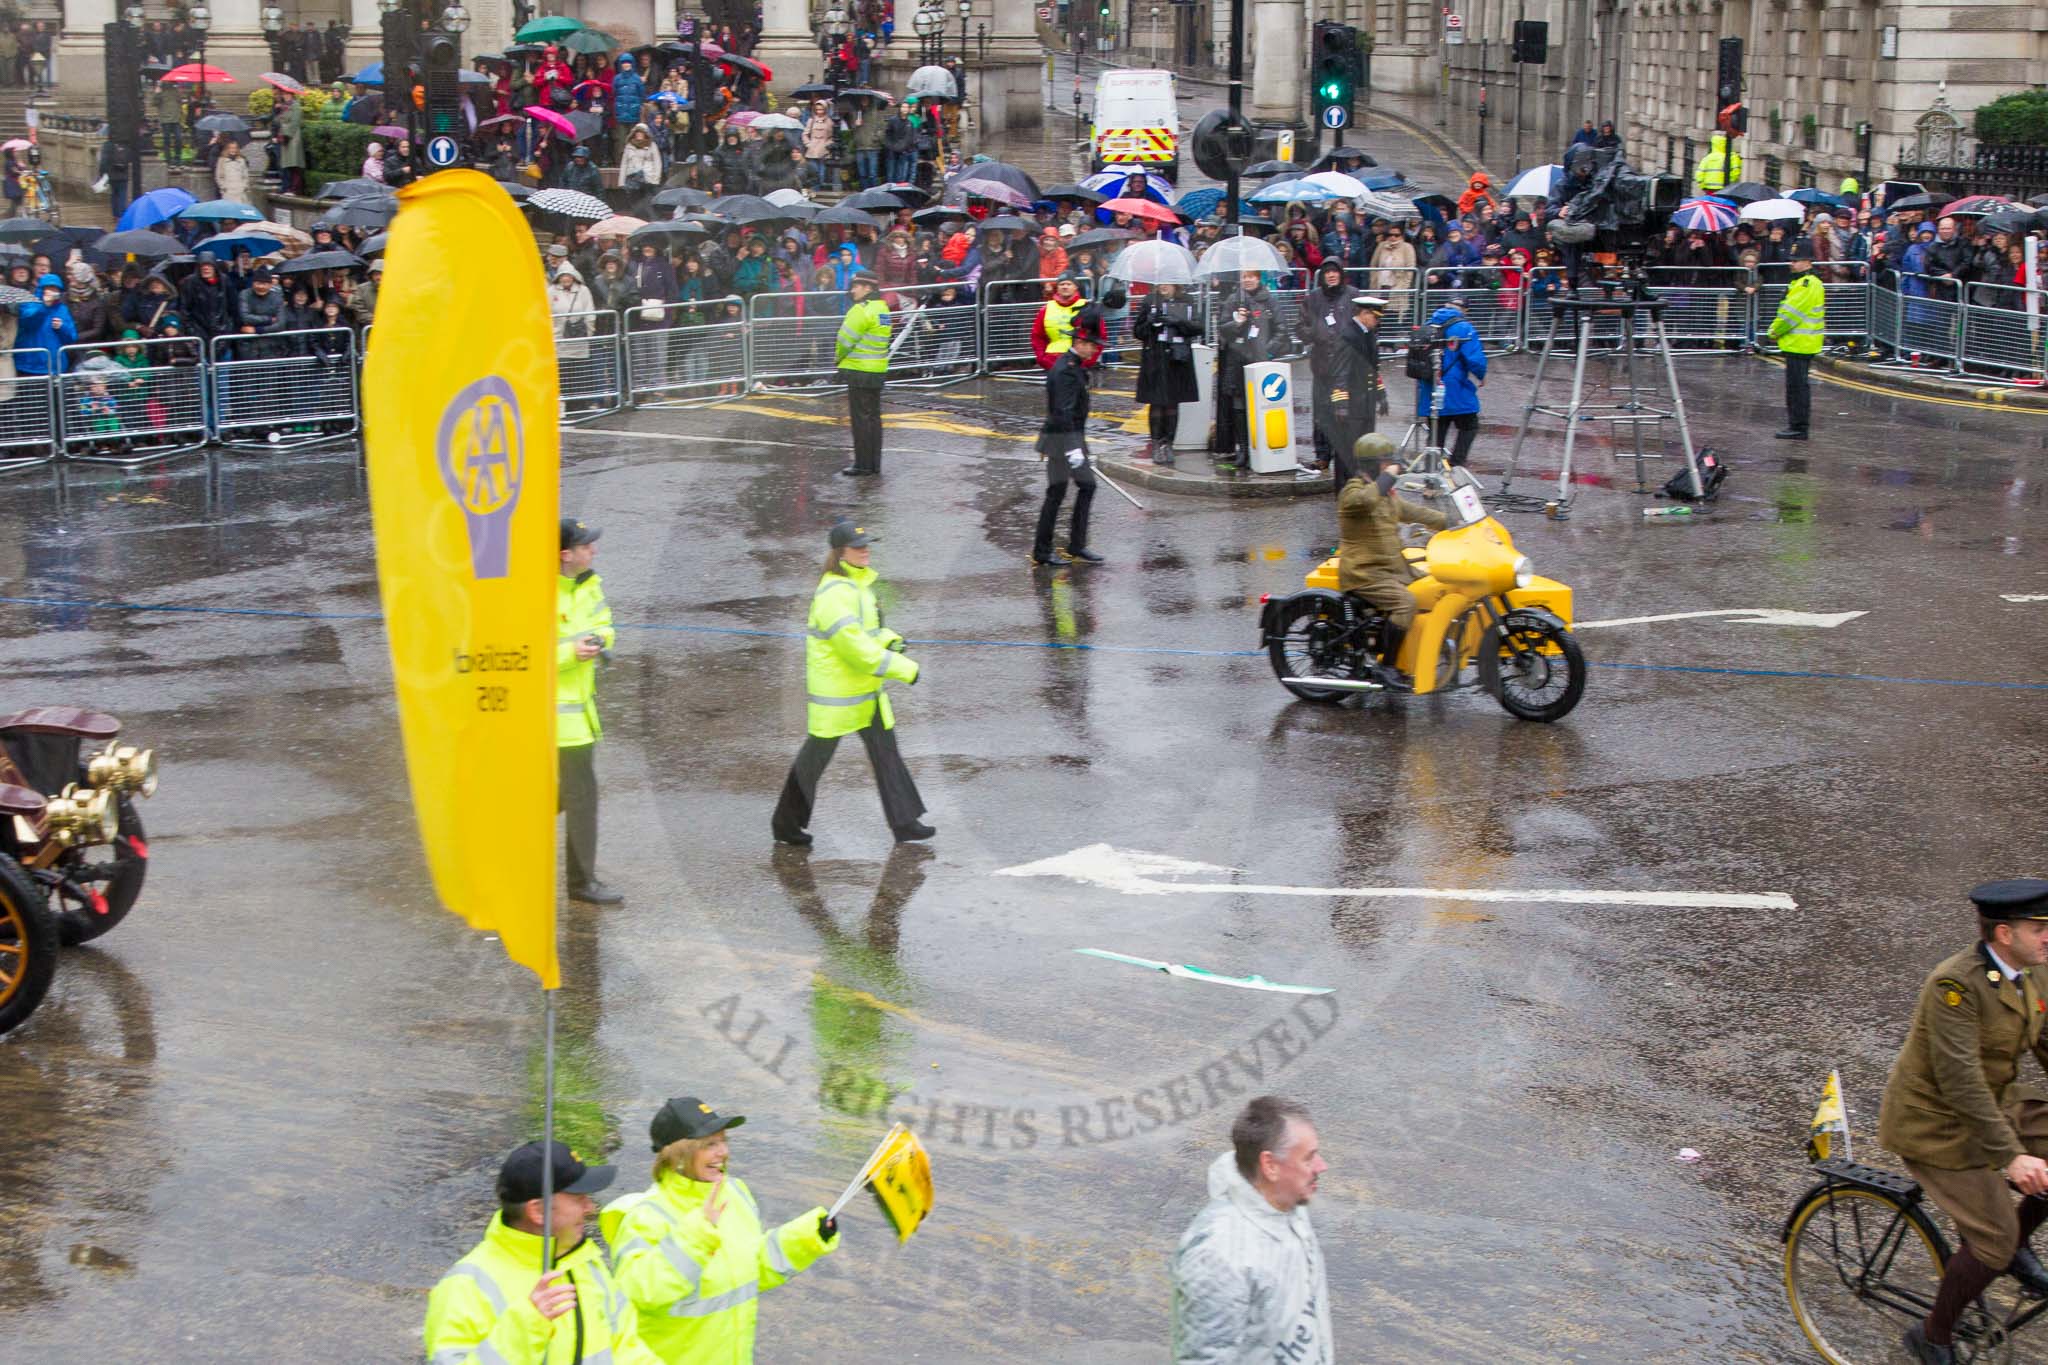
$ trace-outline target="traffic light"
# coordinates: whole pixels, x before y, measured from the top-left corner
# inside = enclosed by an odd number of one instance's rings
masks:
[[[109,140],[128,149],[132,158],[140,144],[143,119],[140,94],[141,56],[138,29],[126,23],[112,22],[104,26],[104,71],[107,103]]]
[[[460,71],[461,57],[459,36],[444,31],[431,31],[423,35],[423,70],[425,94],[425,124],[427,138],[446,135],[461,140],[469,132],[461,108]]]
[[[1340,130],[1352,121],[1357,84],[1362,64],[1358,31],[1350,25],[1322,20],[1315,25],[1313,33],[1313,104],[1318,128]],[[1341,109],[1341,115],[1330,115],[1330,109]]]

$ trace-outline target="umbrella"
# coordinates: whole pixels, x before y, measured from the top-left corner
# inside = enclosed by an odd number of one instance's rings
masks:
[[[595,239],[624,238],[630,236],[632,232],[649,225],[647,221],[627,215],[615,215],[596,224],[590,231],[590,236]]]
[[[727,222],[741,225],[790,220],[796,216],[785,206],[774,204],[759,196],[742,194],[725,196],[708,207]],[[871,226],[871,221],[863,214],[860,222]]]
[[[1026,208],[1038,200],[1037,196],[997,181],[963,180],[955,180],[948,188],[948,196],[956,194],[963,198],[970,197],[990,199],[1011,208]]]
[[[147,229],[132,229],[108,234],[94,242],[94,249],[113,257],[132,256],[154,259],[164,259],[181,253],[185,248],[176,239]]]
[[[2003,196],[1993,195],[1973,195],[1950,202],[1943,209],[1944,214],[1970,216],[1985,215],[2003,210],[2022,207],[2017,202]]]
[[[1934,210],[1952,202],[1952,196],[1938,191],[1910,195],[1891,202],[1887,206],[1887,211],[1904,210]]]
[[[1330,169],[1343,169],[1339,162],[1352,161],[1363,167],[1374,167],[1379,164],[1375,158],[1361,150],[1338,145],[1318,157],[1307,169],[1312,172]]]
[[[672,186],[661,190],[654,196],[653,205],[662,208],[697,207],[708,205],[713,199],[708,192],[689,186]]]
[[[841,206],[872,212],[885,212],[892,213],[905,206],[903,200],[893,192],[877,188],[860,191],[841,200]]]
[[[494,181],[495,184],[517,202],[521,203],[530,198],[535,191],[534,187],[525,184],[510,182]]]
[[[160,77],[160,84],[224,84],[235,83],[230,75],[218,67],[189,63],[172,69]]]
[[[470,69],[466,69],[458,72],[458,83],[462,85],[475,85],[490,86],[495,85],[495,79],[487,73]]]
[[[249,124],[240,116],[229,113],[213,113],[200,118],[195,125],[198,130],[208,133],[216,133],[239,137],[246,136],[249,131]]]
[[[652,102],[659,103],[681,110],[689,110],[694,108],[692,101],[685,97],[675,92],[663,90],[655,93],[647,98]]]
[[[1020,168],[1008,163],[991,160],[971,163],[959,172],[953,183],[967,188],[966,192],[988,197],[998,197],[970,187],[974,185],[999,185],[1023,195],[1022,203],[1028,204],[1044,197],[1034,179]]]
[[[0,152],[22,150],[26,149],[33,145],[26,138],[13,138],[0,143]]]
[[[1044,200],[1049,201],[1069,200],[1090,205],[1099,204],[1111,195],[1077,184],[1064,184],[1050,187],[1044,190]]]
[[[1323,186],[1312,183],[1304,179],[1275,182],[1247,197],[1248,202],[1261,204],[1276,203],[1309,203],[1330,201],[1341,196]]]
[[[1535,198],[1547,198],[1551,192],[1557,179],[1564,173],[1560,164],[1547,164],[1518,174],[1503,192],[1503,197],[1510,198],[1530,197]]]
[[[352,253],[337,248],[309,253],[296,258],[279,268],[279,273],[286,274],[306,273],[322,269],[354,269],[362,267],[366,262]]]
[[[394,139],[407,139],[411,136],[408,129],[394,125],[386,125],[374,126],[371,131],[376,136]]]
[[[905,88],[906,98],[952,100],[958,99],[958,89],[951,72],[942,66],[928,65],[917,68],[907,79]]]
[[[583,55],[600,55],[609,53],[619,45],[618,41],[602,31],[585,28],[569,33],[560,40],[560,46],[571,52]]]
[[[350,100],[345,109],[344,120],[349,123],[364,126],[375,124],[383,117],[383,95],[375,92],[365,92]]]
[[[516,127],[520,121],[520,115],[507,113],[482,120],[475,126],[478,133],[494,127]]]
[[[868,212],[846,202],[842,202],[818,213],[811,221],[815,226],[875,226]]]
[[[580,192],[557,188],[539,190],[526,201],[525,207],[564,217],[595,222],[614,216],[612,208],[602,200]]]
[[[829,99],[834,95],[833,87],[827,84],[813,82],[798,86],[791,93],[792,99]]]
[[[758,111],[747,109],[736,109],[726,116],[726,123],[732,127],[750,127],[756,119],[762,116]]]
[[[718,63],[737,72],[765,81],[773,80],[772,69],[759,61],[736,54],[727,52],[717,58]]]
[[[1168,283],[1185,285],[1193,283],[1196,261],[1187,249],[1176,244],[1158,240],[1133,242],[1121,250],[1109,266],[1109,275],[1137,283],[1156,284]]]
[[[1406,184],[1405,176],[1397,170],[1389,169],[1365,173],[1355,177],[1368,191],[1390,190]]]
[[[2048,192],[2030,197],[2027,202],[2030,205],[2038,207],[2048,207]]]
[[[1133,238],[1136,234],[1129,229],[1115,228],[1101,228],[1082,233],[1064,242],[1065,248],[1070,251],[1120,244]]]
[[[218,235],[202,240],[193,247],[193,252],[210,251],[223,261],[231,261],[237,251],[247,251],[253,256],[262,256],[283,250],[283,241],[279,237],[257,232]]]
[[[584,26],[580,20],[558,15],[544,17],[531,21],[518,30],[514,36],[518,43],[548,43],[582,30]]]
[[[767,193],[764,197],[771,203],[784,206],[807,206],[815,211],[823,206],[810,202],[801,190],[785,187]]]
[[[1127,196],[1149,198],[1163,204],[1172,201],[1173,187],[1164,177],[1140,168],[1108,169],[1085,177],[1080,183],[1082,187],[1101,192],[1104,198]]]
[[[571,139],[579,143],[587,140],[601,132],[604,126],[604,119],[602,115],[590,111],[572,110],[564,116],[572,128]]]
[[[1224,191],[1216,188],[1201,188],[1188,191],[1180,196],[1174,205],[1188,221],[1199,220],[1214,212],[1223,200]]]
[[[1837,207],[1846,205],[1849,201],[1843,197],[1825,192],[1816,188],[1802,187],[1790,192],[1784,197],[1809,206],[1824,206]]]
[[[302,82],[286,74],[278,72],[265,72],[260,74],[259,79],[270,84],[277,89],[295,95],[304,93],[305,87]]]
[[[647,224],[635,230],[628,241],[635,245],[650,241],[660,244],[666,241],[690,237],[708,235],[709,230],[700,223],[679,221],[660,221]]]
[[[1306,175],[1300,183],[1317,185],[1335,192],[1340,198],[1359,199],[1369,192],[1367,186],[1357,179],[1344,173],[1335,171],[1322,171]]]
[[[573,95],[579,95],[585,92],[606,93],[607,88],[603,83],[593,79],[587,79],[573,85],[571,89]]]
[[[787,115],[778,113],[769,113],[756,118],[750,126],[757,130],[784,131],[803,131],[803,125],[800,121]]]
[[[1737,210],[1724,201],[1714,198],[1695,198],[1684,201],[1673,213],[1670,220],[1672,224],[1687,230],[1706,232],[1719,232],[1734,227],[1739,217]]]
[[[346,179],[329,182],[320,189],[316,197],[321,200],[341,200],[369,195],[383,195],[390,192],[384,183],[364,177]]]
[[[1740,217],[1747,221],[1765,220],[1804,219],[1806,212],[1805,206],[1791,199],[1775,198],[1746,204],[1740,211]]]
[[[564,115],[540,106],[528,106],[523,109],[524,114],[541,122],[553,130],[573,139],[576,135],[576,127]]]
[[[1115,198],[1098,205],[1095,211],[1097,220],[1104,223],[1112,222],[1115,214],[1123,213],[1135,218],[1157,223],[1163,226],[1178,226],[1182,220],[1180,214],[1170,207],[1145,198]]]
[[[147,227],[173,218],[179,212],[196,202],[195,196],[174,186],[149,191],[131,202],[116,224],[117,228]],[[21,240],[8,234],[9,223],[21,220],[0,221],[0,240]]]
[[[949,220],[964,220],[972,216],[963,208],[950,205],[938,205],[917,210],[912,215],[913,222],[923,225],[933,225]]]
[[[229,238],[254,235],[272,239],[302,248],[311,247],[312,241],[310,234],[290,225],[274,222],[264,222],[259,224],[249,224],[237,227],[222,236]]]
[[[352,75],[345,78],[351,84],[367,86],[382,86],[384,78],[381,61],[371,63]]]
[[[2011,234],[2023,233],[2029,230],[2037,217],[2036,210],[2023,206],[2002,210],[1988,215],[1980,222],[1980,232],[2005,232]]]
[[[914,185],[903,182],[886,182],[874,188],[893,195],[906,207],[917,207],[929,202],[932,196],[926,191]]]
[[[1291,172],[1301,174],[1301,168],[1290,162],[1277,160],[1265,160],[1252,165],[1243,172],[1241,178],[1262,179]]]
[[[1370,191],[1357,202],[1361,214],[1390,221],[1402,221],[1419,218],[1421,213],[1412,200],[1391,193],[1379,191]]]
[[[27,291],[10,286],[0,285],[0,306],[14,307],[33,300],[35,296]]]
[[[398,208],[396,199],[389,197],[377,198],[368,196],[341,202],[328,210],[315,220],[315,226],[371,228],[387,227]]]
[[[1759,182],[1745,181],[1719,189],[1714,196],[1734,202],[1738,205],[1771,199],[1779,197],[1776,190]]]
[[[389,241],[389,233],[381,232],[374,235],[362,243],[358,249],[358,254],[366,258],[382,254],[387,249]]]
[[[213,200],[191,205],[174,216],[189,221],[262,222],[264,216],[249,205],[231,200]]]
[[[1034,221],[1025,219],[1016,215],[1006,214],[989,218],[980,223],[980,228],[983,232],[996,231],[1015,231],[1035,234],[1042,231],[1042,227]]]
[[[872,99],[887,103],[893,101],[892,97],[886,92],[865,87],[849,87],[840,91],[837,98],[842,100],[849,99]]]
[[[1271,245],[1259,238],[1243,236],[1222,238],[1208,247],[1199,260],[1196,273],[1200,275],[1230,274],[1245,271],[1283,271],[1288,269]]]

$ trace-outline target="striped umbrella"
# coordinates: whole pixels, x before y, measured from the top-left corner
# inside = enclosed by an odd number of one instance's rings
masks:
[[[1684,201],[1673,213],[1670,222],[1690,231],[1717,232],[1733,228],[1739,220],[1739,212],[1724,201],[1713,198],[1695,198]]]
[[[1362,197],[1358,202],[1359,212],[1364,215],[1391,221],[1402,221],[1420,219],[1421,213],[1412,200],[1391,192],[1373,191]]]

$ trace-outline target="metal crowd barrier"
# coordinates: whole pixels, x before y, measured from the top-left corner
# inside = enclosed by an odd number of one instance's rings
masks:
[[[1520,349],[1524,346],[1523,319],[1526,286],[1518,279],[1512,288],[1507,281],[1520,273],[1505,267],[1477,266],[1427,268],[1423,269],[1426,305],[1429,310],[1454,304],[1463,309],[1467,321],[1477,330],[1483,349],[1489,353],[1503,353]]]
[[[51,463],[59,454],[57,418],[54,403],[54,383],[49,375],[22,375],[18,372],[13,379],[0,380],[0,473]],[[22,351],[13,352],[18,366]]]
[[[1902,355],[1949,361],[1953,368],[1960,368],[1961,356],[1962,306],[1956,281],[1902,273],[1899,277],[1902,297],[1895,349]]]
[[[597,310],[592,312],[557,314],[553,320],[563,421],[574,424],[619,411],[625,406],[624,368],[621,344],[621,316],[617,312]]]
[[[983,369],[992,371],[998,366],[1016,368],[1021,364],[1036,365],[1036,355],[1032,343],[1034,323],[1048,296],[1046,291],[1054,281],[1048,277],[1028,280],[982,282],[979,301]]]
[[[715,300],[643,305],[626,314],[627,403],[633,406],[694,406],[744,392],[748,384],[748,326],[744,317],[730,317],[730,306],[743,303],[737,295]]]
[[[928,386],[954,383],[974,376],[982,368],[974,347],[978,333],[975,302],[963,287],[951,283],[884,289],[892,321],[892,349],[887,382]]]
[[[1667,339],[1678,346],[1693,349],[1740,345],[1751,338],[1755,324],[1752,300],[1756,282],[1750,269],[1739,267],[1654,267],[1644,271],[1649,294],[1666,300],[1663,318]]]
[[[1819,264],[1814,269],[1823,279],[1825,341],[1860,339],[1871,335],[1873,323],[1868,261],[1844,261]],[[1782,268],[1773,268],[1768,275],[1760,275],[1756,292],[1755,317],[1756,340],[1767,349],[1776,349],[1766,333],[1789,287],[1789,280],[1778,278],[1786,273]]]
[[[751,388],[837,387],[836,340],[849,299],[842,291],[788,293],[758,293],[747,300],[745,313],[748,336],[748,367]]]
[[[300,330],[259,335],[229,334],[213,338],[209,348],[214,437],[229,447],[300,446],[350,438],[360,431],[357,350],[351,327]]]
[[[1978,283],[1968,286],[1963,312],[1961,352],[1963,365],[2003,372],[2015,379],[2048,383],[2048,291],[2030,290],[2020,286]]]
[[[62,372],[55,384],[59,452],[70,460],[136,466],[205,446],[211,429],[203,344],[197,337],[129,341],[115,345],[74,345],[61,348]]]

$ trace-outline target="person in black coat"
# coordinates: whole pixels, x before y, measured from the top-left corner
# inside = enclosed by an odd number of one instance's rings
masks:
[[[1141,346],[1141,359],[1136,385],[1136,399],[1147,404],[1150,436],[1149,457],[1158,465],[1173,466],[1180,404],[1198,399],[1198,382],[1191,345],[1202,334],[1202,321],[1197,305],[1178,284],[1160,284],[1140,300],[1133,321],[1133,332]]]
[[[187,329],[203,340],[235,332],[239,324],[235,299],[219,272],[213,252],[203,250],[198,257],[198,268],[182,284],[179,291],[179,311]]]
[[[1382,297],[1360,294],[1351,299],[1351,314],[1339,328],[1340,362],[1335,374],[1334,411],[1335,423],[1329,435],[1335,475],[1334,489],[1340,496],[1347,483],[1359,473],[1353,453],[1357,439],[1376,430],[1377,416],[1389,410],[1379,371],[1378,327],[1389,302]]]
[[[1249,472],[1251,435],[1245,388],[1245,367],[1270,359],[1281,320],[1275,301],[1265,287],[1259,271],[1243,271],[1238,291],[1224,299],[1219,327],[1214,393],[1215,425],[1210,447],[1218,471]]]
[[[1313,383],[1312,424],[1316,470],[1327,469],[1340,441],[1338,406],[1333,394],[1343,388],[1342,373],[1347,364],[1347,352],[1341,333],[1351,325],[1351,290],[1342,263],[1327,259],[1317,270],[1315,287],[1306,292],[1300,303],[1297,342],[1307,351]]]
[[[1035,566],[1054,564],[1053,541],[1060,509],[1070,481],[1076,486],[1076,497],[1069,528],[1067,553],[1070,558],[1090,563],[1103,563],[1103,557],[1088,547],[1089,515],[1098,481],[1086,445],[1086,423],[1089,411],[1088,371],[1101,353],[1105,327],[1100,311],[1092,305],[1075,315],[1070,348],[1059,356],[1047,374],[1047,415],[1036,446],[1047,463],[1047,486],[1037,524],[1031,559]]]

